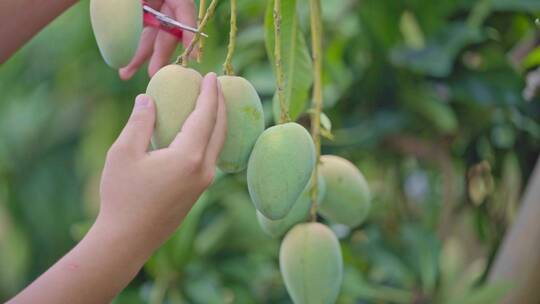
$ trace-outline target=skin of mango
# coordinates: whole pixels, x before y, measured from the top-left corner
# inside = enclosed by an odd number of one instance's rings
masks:
[[[325,218],[333,222],[343,224],[353,228],[361,224],[367,216],[371,205],[371,194],[367,183],[364,177],[357,167],[349,161],[343,158],[332,155],[323,155],[319,167],[319,171],[324,177],[326,184],[326,194],[319,208],[319,213]]]
[[[308,219],[311,207],[312,200],[311,199],[311,181],[306,187],[303,192],[289,212],[283,219],[277,220],[270,220],[257,210],[256,213],[259,224],[263,231],[268,235],[274,238],[282,237],[289,229],[295,225]],[[321,201],[324,197],[326,189],[324,178],[319,173],[318,180],[318,196],[317,203]]]
[[[254,206],[268,219],[277,220],[285,217],[302,193],[309,181],[315,164],[315,153],[313,141],[306,129],[296,123],[286,123],[266,129],[259,137],[256,142],[248,162],[247,175],[248,189]]]
[[[133,0],[90,0],[90,13],[92,28],[101,54],[107,64],[116,69],[126,66],[130,61],[134,55],[138,46],[143,26],[143,10],[141,1]]]
[[[232,173],[244,170],[247,166],[250,154],[257,139],[264,130],[264,115],[260,99],[256,91],[249,81],[241,77],[233,76],[221,76],[218,77],[223,93],[227,111],[227,135],[226,140],[218,161],[218,165],[221,170],[227,173]]]
[[[173,64],[164,67],[157,72],[151,79],[148,85],[146,93],[153,98],[156,106],[156,121],[152,141],[153,148],[157,149],[169,146],[181,129],[184,122],[194,109],[200,92],[202,77],[199,72],[192,69]]]
[[[329,228],[322,224],[313,222],[309,223],[298,224],[289,231],[282,242],[279,255],[281,273],[290,296],[295,304],[334,304],[339,294],[343,273],[343,262],[340,245],[335,235]]]

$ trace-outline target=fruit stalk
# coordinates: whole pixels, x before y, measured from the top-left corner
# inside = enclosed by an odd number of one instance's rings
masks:
[[[274,5],[273,15],[274,23],[274,31],[275,43],[274,52],[276,72],[277,92],[279,102],[280,106],[280,117],[279,121],[281,125],[282,124],[290,121],[288,110],[285,100],[284,89],[284,73],[282,65],[281,50],[281,0],[275,0]]]
[[[230,25],[229,42],[227,50],[227,55],[225,61],[223,65],[224,73],[230,76],[234,75],[234,70],[232,64],[232,59],[236,45],[237,25],[236,1],[237,0],[230,0]]]
[[[200,27],[202,20],[203,20],[206,9],[206,0],[200,0],[199,5],[198,18],[197,22],[197,26]],[[199,51],[197,57],[197,62],[201,62],[202,61],[204,45],[204,38],[200,38],[199,45]]]
[[[218,2],[218,0],[212,0],[209,6],[204,15],[203,19],[200,24],[197,30],[198,30],[194,37],[191,41],[189,45],[184,51],[177,59],[175,63],[183,66],[187,66],[188,58],[190,54],[201,38],[200,34],[204,29],[208,22],[213,16]]]
[[[311,132],[315,147],[316,157],[316,164],[313,171],[311,194],[312,203],[310,213],[311,220],[316,221],[318,190],[318,166],[320,159],[321,150],[320,127],[320,118],[323,104],[322,85],[322,44],[321,40],[322,34],[322,26],[319,0],[310,0],[310,16],[312,43],[312,54],[314,78],[313,95],[313,107],[314,109],[311,114]]]

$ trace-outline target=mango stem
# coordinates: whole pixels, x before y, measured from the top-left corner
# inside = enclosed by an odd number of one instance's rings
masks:
[[[232,64],[232,60],[234,52],[236,46],[237,26],[236,0],[230,0],[230,25],[229,42],[227,51],[227,55],[225,61],[223,65],[224,73],[227,75],[234,75],[234,69]]]
[[[311,132],[315,147],[316,156],[316,160],[311,182],[312,183],[311,192],[311,198],[312,202],[310,212],[311,221],[315,222],[316,221],[318,193],[318,166],[320,161],[321,149],[320,122],[320,118],[322,110],[323,101],[322,82],[322,43],[321,39],[322,35],[322,26],[321,15],[320,0],[310,0],[310,16],[312,43],[312,55],[314,76],[313,97],[313,111],[311,111]]]
[[[201,38],[200,34],[204,29],[209,21],[214,15],[215,9],[219,0],[212,0],[208,8],[205,13],[204,17],[198,27],[198,31],[193,38],[188,46],[184,51],[177,59],[175,63],[183,66],[187,66],[188,60],[190,54]]]
[[[277,92],[280,108],[280,117],[279,122],[282,124],[290,121],[290,118],[287,105],[286,104],[284,92],[284,73],[282,65],[281,46],[281,0],[275,0],[274,5],[273,13],[274,27],[274,35],[275,41],[274,52],[276,72],[276,76]]]
[[[200,0],[199,3],[199,9],[198,13],[197,26],[200,27],[200,25],[204,17],[206,10],[206,0]],[[197,55],[197,62],[201,62],[203,57],[204,41],[204,37],[200,38],[198,49],[199,47],[199,51]]]

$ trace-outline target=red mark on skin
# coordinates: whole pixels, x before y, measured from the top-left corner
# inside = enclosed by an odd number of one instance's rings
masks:
[[[79,267],[79,265],[74,263],[68,263],[67,266],[68,269],[71,270],[77,270]]]

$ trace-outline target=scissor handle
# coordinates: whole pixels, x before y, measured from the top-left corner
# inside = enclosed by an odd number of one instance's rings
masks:
[[[169,33],[174,36],[178,39],[182,39],[183,33],[183,32],[180,28],[174,27],[162,22],[156,18],[156,16],[149,12],[145,11],[143,11],[143,20],[144,26],[152,27],[157,28],[164,31]],[[146,1],[142,1],[144,6],[149,4]]]

